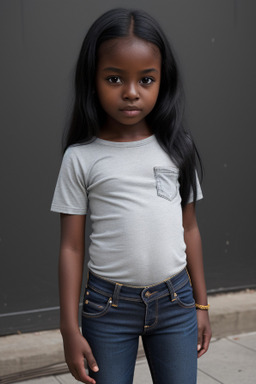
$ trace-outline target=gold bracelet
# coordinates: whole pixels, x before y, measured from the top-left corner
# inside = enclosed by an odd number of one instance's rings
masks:
[[[207,310],[211,307],[210,306],[209,304],[205,305],[201,305],[196,303],[195,306],[197,309],[203,310]]]

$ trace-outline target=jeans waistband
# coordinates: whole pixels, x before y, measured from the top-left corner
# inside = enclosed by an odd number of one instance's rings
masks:
[[[118,300],[125,300],[143,302],[149,302],[160,298],[169,294],[172,301],[176,300],[177,296],[176,291],[177,291],[190,281],[190,278],[186,268],[180,272],[172,276],[160,283],[153,285],[142,287],[135,287],[123,284],[117,283],[111,281],[101,277],[90,271],[89,271],[87,287],[88,287],[99,293],[112,299],[112,306],[118,306]]]

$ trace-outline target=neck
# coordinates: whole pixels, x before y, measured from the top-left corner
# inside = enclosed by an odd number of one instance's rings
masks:
[[[99,134],[99,138],[106,140],[115,141],[135,141],[143,139],[148,137],[152,135],[152,132],[149,126],[145,123],[146,124],[142,124],[139,126],[135,125],[135,126],[130,125],[128,126],[122,126],[114,124],[107,124],[103,126],[100,130]]]

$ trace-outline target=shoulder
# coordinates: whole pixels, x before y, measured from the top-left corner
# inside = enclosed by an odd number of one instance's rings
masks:
[[[65,155],[75,155],[83,153],[88,150],[91,150],[94,146],[95,148],[95,142],[96,138],[93,138],[89,141],[85,141],[87,142],[73,144],[68,147],[65,152]]]
[[[100,147],[93,139],[89,142],[71,145],[67,148],[64,154],[62,162],[62,168],[69,170],[77,175],[81,175],[86,180],[88,176],[95,163],[104,156]]]
[[[76,161],[80,161],[89,159],[95,151],[95,139],[91,139],[93,140],[84,143],[78,144],[74,144],[68,147],[65,152],[63,156],[63,159],[67,160]]]

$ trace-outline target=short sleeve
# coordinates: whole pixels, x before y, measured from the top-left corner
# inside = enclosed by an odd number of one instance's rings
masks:
[[[197,201],[203,199],[203,195],[199,180],[197,172],[196,173],[196,183],[197,193],[197,197],[196,199]],[[191,187],[190,195],[187,203],[190,203],[194,201],[193,192],[192,188]]]
[[[74,147],[69,147],[64,154],[55,190],[51,206],[51,211],[61,213],[82,215],[87,213],[88,200],[86,187],[85,184],[85,177],[83,168],[75,152]]]

